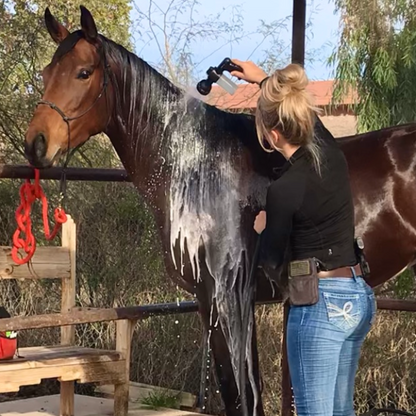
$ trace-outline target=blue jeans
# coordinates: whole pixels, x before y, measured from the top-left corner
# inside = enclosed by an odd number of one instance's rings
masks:
[[[287,338],[288,361],[296,408],[297,416],[354,416],[353,402],[355,378],[362,344],[371,327],[376,311],[376,303],[373,291],[360,276],[352,278],[331,278],[319,279],[319,302],[311,306],[291,306],[288,319]]]

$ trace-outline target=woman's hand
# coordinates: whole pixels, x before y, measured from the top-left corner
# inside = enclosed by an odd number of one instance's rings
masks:
[[[241,61],[237,59],[232,59],[232,62],[240,66],[243,70],[243,72],[237,71],[230,71],[231,75],[235,76],[240,79],[244,80],[250,83],[255,83],[259,84],[263,79],[267,77],[267,74],[259,67],[251,61]]]
[[[259,234],[261,234],[264,230],[266,227],[266,211],[260,211],[258,215],[256,217],[254,224],[254,230]]]

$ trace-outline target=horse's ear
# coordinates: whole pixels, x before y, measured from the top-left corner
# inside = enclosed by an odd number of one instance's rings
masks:
[[[58,44],[60,44],[70,33],[62,24],[58,22],[54,16],[51,13],[48,7],[47,7],[44,14],[44,18],[47,29],[53,40]]]
[[[80,7],[81,11],[81,28],[85,35],[87,40],[91,42],[95,41],[97,39],[98,33],[95,23],[95,22],[91,14],[88,9],[81,5]]]

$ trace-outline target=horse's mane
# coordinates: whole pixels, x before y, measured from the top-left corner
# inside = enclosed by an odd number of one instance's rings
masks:
[[[183,99],[196,115],[199,113],[205,117],[214,117],[216,122],[217,126],[227,126],[230,130],[238,129],[238,135],[243,140],[250,138],[254,125],[254,117],[249,114],[238,114],[221,110],[205,103],[201,100],[186,94],[184,90],[175,85],[142,59],[122,46],[100,34],[100,37],[104,50],[109,60],[115,62],[122,73],[120,78],[127,89],[116,91],[117,99],[121,103],[125,103],[130,110],[129,118],[135,115],[145,125],[156,125],[152,119],[152,109],[161,108],[161,97],[165,97],[169,101]]]
[[[195,120],[215,120],[216,127],[232,132],[232,141],[236,136],[241,140],[242,144],[249,147],[256,152],[260,149],[255,138],[255,129],[254,116],[246,113],[234,113],[222,110],[206,103],[199,99],[186,94],[184,90],[175,85],[142,59],[119,44],[101,34],[99,34],[99,44],[108,63],[113,63],[112,70],[118,72],[110,74],[116,100],[113,117],[118,122],[121,129],[133,137],[141,137],[141,141],[150,144],[154,135],[161,133],[154,130],[155,126],[165,125],[156,118],[160,115],[161,106],[167,106],[176,101],[182,101],[192,111]],[[53,57],[53,61],[59,60],[74,48],[80,39],[86,39],[83,30],[77,30],[68,35],[59,45]],[[263,160],[265,155],[260,151],[258,157]],[[227,140],[227,135],[220,140]],[[129,131],[124,130],[128,127]]]

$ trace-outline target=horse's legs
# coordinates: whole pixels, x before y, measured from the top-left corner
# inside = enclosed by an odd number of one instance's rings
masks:
[[[235,381],[228,349],[224,336],[219,326],[215,327],[211,326],[211,307],[210,302],[207,301],[207,296],[203,296],[202,299],[198,296],[199,306],[199,310],[203,324],[208,332],[209,343],[210,343],[209,347],[213,356],[214,360],[219,387],[227,416],[241,416],[241,412],[238,408],[238,391]]]
[[[211,324],[216,321],[217,316],[215,306],[211,316],[211,303],[208,299],[207,292],[198,296],[199,304],[199,309],[203,323],[209,333],[210,345],[214,361],[221,394],[227,416],[242,416],[242,410],[240,404],[239,395],[232,367],[229,350],[222,331],[220,325],[213,327]],[[255,325],[254,323],[252,342],[252,350],[253,374],[258,393],[257,416],[264,416],[263,403],[262,405],[260,386],[260,373]],[[246,395],[249,409],[253,409],[254,405],[254,397],[247,375]]]
[[[259,360],[258,347],[256,325],[256,321],[254,316],[253,319],[253,333],[251,343],[252,341],[252,356],[253,374],[257,392],[258,396],[257,412],[257,416],[264,416],[264,410],[263,406],[262,397],[263,386],[260,369]],[[247,390],[250,394],[248,395],[249,405],[249,409],[254,409],[254,396],[251,388]]]

